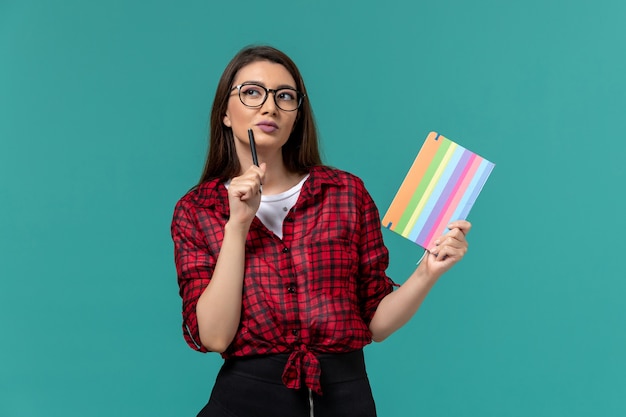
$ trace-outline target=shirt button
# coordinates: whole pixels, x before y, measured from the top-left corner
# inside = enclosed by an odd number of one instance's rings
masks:
[[[288,217],[284,219],[286,220],[285,221],[289,222],[293,222],[294,220],[293,218],[289,217]]]
[[[287,289],[288,292],[292,294],[294,294],[296,291],[296,287],[294,285],[290,285]]]
[[[282,249],[282,253],[287,253],[289,252],[289,248],[285,247]]]
[[[299,332],[299,331],[294,329],[294,330],[291,331],[292,335],[297,336],[298,336]]]

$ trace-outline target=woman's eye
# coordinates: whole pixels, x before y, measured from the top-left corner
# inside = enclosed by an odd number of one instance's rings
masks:
[[[289,101],[297,99],[296,98],[296,93],[290,90],[282,90],[277,93],[277,96],[280,100],[285,101]]]
[[[259,87],[251,86],[247,86],[242,89],[242,93],[248,96],[253,97],[258,97],[263,96],[263,92],[262,91]]]

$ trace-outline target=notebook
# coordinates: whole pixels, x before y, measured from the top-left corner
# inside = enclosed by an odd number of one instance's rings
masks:
[[[426,249],[430,249],[434,246],[433,241],[448,231],[447,226],[452,220],[465,220],[493,169],[496,165],[436,132],[430,132],[382,220],[382,225]]]

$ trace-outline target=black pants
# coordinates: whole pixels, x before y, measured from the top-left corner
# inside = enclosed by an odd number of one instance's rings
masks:
[[[339,354],[323,354],[318,356],[322,369],[321,382],[323,395],[311,394],[307,388],[296,390],[285,387],[282,383],[281,376],[289,354],[284,354],[261,357],[226,360],[217,377],[209,402],[199,413],[197,417],[308,417],[312,415],[316,417],[376,417],[375,406],[366,372],[362,349],[351,353]],[[310,406],[311,399],[313,404],[313,415]]]

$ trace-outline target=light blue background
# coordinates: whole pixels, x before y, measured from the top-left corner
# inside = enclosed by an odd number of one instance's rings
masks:
[[[435,130],[498,164],[469,217],[474,224],[468,257],[439,282],[416,317],[388,340],[365,349],[380,416],[626,416],[626,271],[624,267],[626,119],[626,3],[620,0],[579,1],[371,1],[177,2],[0,0],[0,415],[4,417],[57,416],[192,416],[204,405],[221,361],[217,354],[196,354],[183,343],[169,224],[174,203],[198,180],[204,160],[210,108],[217,80],[227,62],[243,45],[267,42],[287,52],[302,69],[317,118],[326,162],[361,176],[383,214],[428,131]],[[416,247],[388,230],[383,231],[393,259],[389,274],[402,283],[422,253]]]

